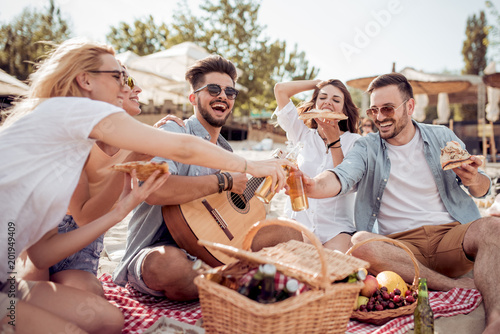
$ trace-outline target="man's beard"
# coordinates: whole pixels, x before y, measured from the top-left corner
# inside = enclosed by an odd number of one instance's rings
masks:
[[[203,107],[202,106],[200,102],[198,102],[198,110],[204,119],[205,119],[208,124],[214,127],[221,127],[225,124],[231,113],[230,111],[228,112],[224,119],[217,119],[213,117],[212,116],[208,110]],[[222,101],[217,101],[220,102]]]
[[[393,118],[386,120],[383,122],[390,121],[393,123],[394,129],[391,133],[385,133],[381,131],[380,130],[380,122],[376,121],[377,126],[379,129],[380,137],[385,140],[391,139],[397,137],[403,130],[408,124],[411,121],[406,117],[401,117],[398,122]],[[403,116],[404,115],[406,114],[406,106],[404,106]]]

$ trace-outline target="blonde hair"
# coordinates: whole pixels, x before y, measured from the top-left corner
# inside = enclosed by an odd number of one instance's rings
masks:
[[[76,79],[77,75],[83,72],[88,71],[98,70],[102,63],[100,56],[107,54],[115,55],[114,49],[110,46],[86,40],[78,39],[69,39],[56,47],[50,52],[35,66],[36,70],[30,75],[29,79],[31,83],[30,88],[27,94],[27,100],[22,100],[17,103],[15,107],[8,111],[8,117],[5,122],[4,126],[12,123],[23,115],[32,111],[39,103],[45,99],[53,97],[67,97],[72,96],[79,97],[83,96]]]

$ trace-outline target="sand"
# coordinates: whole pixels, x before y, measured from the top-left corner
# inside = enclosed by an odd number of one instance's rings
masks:
[[[104,250],[101,256],[98,277],[105,273],[111,274],[123,255],[125,249],[125,245],[127,232],[127,227],[131,214],[129,214],[126,219],[114,226],[105,234],[104,241]],[[484,308],[482,303],[480,307],[468,315],[462,315],[446,318],[440,318],[436,320],[435,327],[435,333],[473,334],[482,332],[484,328]],[[241,155],[250,160],[260,160],[267,159],[271,157],[272,150],[261,151],[251,149],[258,143],[249,141],[230,142],[235,153]],[[282,192],[275,195],[270,204],[266,206],[267,217],[271,218],[283,216],[283,210],[285,203],[290,199]],[[490,176],[495,177],[500,176],[500,164],[488,164],[486,171]],[[492,196],[488,200],[478,202],[481,212],[484,213],[487,205],[491,204]],[[285,148],[284,144],[273,143],[273,149],[279,148]],[[407,333],[413,333],[412,330]]]

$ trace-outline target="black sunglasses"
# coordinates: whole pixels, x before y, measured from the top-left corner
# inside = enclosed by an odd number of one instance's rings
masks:
[[[208,91],[211,96],[215,97],[221,94],[222,90],[221,86],[217,84],[208,84],[192,92],[195,93],[199,92],[205,88],[207,88]],[[228,99],[232,100],[236,99],[237,95],[238,95],[239,91],[232,87],[225,87],[224,90],[225,94]]]
[[[116,80],[120,82],[123,87],[126,83],[127,85],[127,78],[125,72],[126,71],[111,70],[107,71],[101,70],[103,71],[96,70],[94,71],[89,71],[87,72],[94,73],[111,73],[116,74],[112,77],[115,77]]]

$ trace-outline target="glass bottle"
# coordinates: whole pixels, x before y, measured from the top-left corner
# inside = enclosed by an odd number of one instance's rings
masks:
[[[263,182],[260,185],[255,192],[255,196],[256,196],[261,199],[264,203],[269,204],[276,192],[276,190],[277,184],[274,189],[270,186],[272,186],[272,180],[271,176],[267,176]],[[284,158],[285,154],[285,153],[282,149],[278,148],[273,152],[272,157],[278,159]]]
[[[301,211],[305,210],[309,208],[307,196],[305,194],[303,185],[302,178],[297,172],[296,170],[289,170],[287,181],[287,185],[289,186],[289,195],[293,212],[294,211]],[[297,165],[298,154],[303,147],[303,143],[300,142],[292,148],[287,154],[286,159],[293,163]]]
[[[430,306],[429,302],[427,284],[426,278],[420,278],[418,286],[418,296],[417,305],[414,312],[414,322],[415,326],[414,331],[415,334],[434,334],[434,319],[433,312]]]
[[[296,279],[290,278],[286,283],[284,289],[279,292],[276,296],[276,302],[281,301],[295,295],[299,287],[299,283]]]
[[[276,267],[272,264],[264,264],[262,269],[263,271],[263,277],[261,283],[261,289],[260,293],[257,298],[257,302],[265,304],[269,303],[273,303],[276,301],[275,294],[275,282]]]
[[[263,265],[260,265],[259,267],[250,280],[247,284],[241,286],[238,290],[239,293],[251,299],[256,300],[258,295],[260,294],[260,284],[264,276],[263,273]]]

